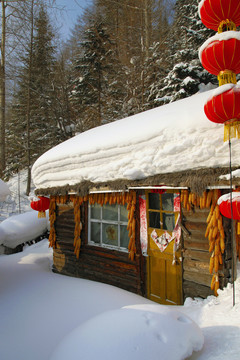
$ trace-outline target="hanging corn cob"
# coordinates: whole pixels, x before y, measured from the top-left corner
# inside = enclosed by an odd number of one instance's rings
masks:
[[[128,205],[127,204],[128,214],[128,224],[127,229],[129,233],[129,243],[128,247],[129,253],[129,257],[133,262],[136,252],[135,238],[136,238],[135,234],[136,222],[135,218],[136,198],[136,193],[134,192],[130,192],[128,195],[126,200]]]
[[[79,257],[81,244],[81,236],[80,238],[82,228],[81,221],[81,212],[80,207],[82,204],[84,199],[82,198],[84,197],[75,197],[73,202],[74,206],[74,218],[75,222],[74,239],[74,252],[78,260]]]
[[[49,238],[49,247],[55,248],[56,246],[56,238],[55,225],[54,225],[56,218],[56,197],[52,196],[50,197],[49,212],[50,229]]]
[[[217,297],[217,291],[219,287],[219,277],[218,273],[219,267],[223,262],[222,258],[225,248],[225,241],[224,243],[225,236],[222,222],[222,218],[217,202],[218,199],[221,195],[221,191],[218,189],[213,189],[215,190],[204,191],[202,196],[197,195],[186,190],[181,190],[181,202],[184,209],[189,210],[194,207],[198,207],[202,209],[210,208],[209,214],[207,220],[207,226],[205,236],[209,241],[209,251],[211,254],[209,266],[209,270],[210,274],[213,274],[211,288]],[[239,249],[238,247],[239,256],[240,258],[240,235],[239,237]]]

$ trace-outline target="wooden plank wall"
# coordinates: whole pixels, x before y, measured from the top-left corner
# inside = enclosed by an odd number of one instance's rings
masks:
[[[113,285],[140,295],[145,295],[145,285],[142,279],[142,258],[141,254],[137,253],[134,261],[129,260],[128,253],[95,246],[88,245],[87,240],[87,205],[81,207],[81,213],[85,215],[81,217],[83,227],[81,237],[81,249],[79,259],[77,259],[74,253],[73,241],[74,237],[74,215],[73,204],[68,205],[59,205],[57,208],[57,217],[55,225],[56,231],[56,248],[53,253],[53,271],[61,274],[83,278]]]
[[[209,209],[200,209],[196,208],[189,211],[183,209],[182,218],[183,228],[185,227],[186,231],[183,230],[183,288],[184,300],[188,297],[200,297],[205,298],[210,295],[214,295],[210,287],[212,278],[212,276],[209,272],[209,265],[210,257],[208,239],[205,238],[205,233],[207,225],[206,221],[209,213]],[[229,259],[230,255],[229,244],[229,239],[226,239],[226,250],[223,256],[223,265],[219,268],[220,282],[220,288],[226,285],[229,280],[230,273],[229,272]],[[226,230],[227,230],[228,224],[224,221]]]

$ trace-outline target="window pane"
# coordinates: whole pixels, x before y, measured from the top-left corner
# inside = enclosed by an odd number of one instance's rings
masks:
[[[159,195],[158,193],[149,193],[149,209],[153,209],[160,210],[160,206]]]
[[[91,222],[91,241],[96,243],[100,243],[100,223]]]
[[[117,221],[118,219],[118,205],[116,204],[114,205],[103,205],[102,212],[103,210],[103,218],[104,220],[108,220]]]
[[[160,229],[160,213],[156,212],[149,212],[149,225],[150,227]]]
[[[163,229],[171,231],[174,229],[175,225],[175,215],[173,214],[167,214],[163,213]]]
[[[123,205],[125,206],[120,206],[120,221],[128,222],[128,216],[127,205]]]
[[[101,206],[98,204],[93,204],[95,205],[91,205],[91,218],[94,219],[100,219],[101,210]]]
[[[103,244],[114,245],[114,246],[118,246],[118,227],[117,225],[103,224],[102,223],[103,232],[102,236],[102,240]]]
[[[174,203],[174,194],[170,193],[165,193],[163,194],[162,195],[162,210],[165,211],[174,211],[173,205]]]
[[[120,246],[124,248],[128,248],[129,240],[127,228],[127,226],[120,226]]]

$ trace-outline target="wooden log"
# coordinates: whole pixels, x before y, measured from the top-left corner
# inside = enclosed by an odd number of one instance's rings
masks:
[[[197,273],[202,272],[200,273],[205,274],[209,275],[209,262],[196,261],[189,259],[185,259],[183,263],[183,267],[184,271],[188,271]]]
[[[204,285],[210,287],[212,278],[212,276],[211,274],[207,274],[197,273],[193,271],[185,270],[183,272],[183,279],[186,280],[194,282],[194,283]]]
[[[200,261],[209,264],[209,262],[211,254],[207,251],[203,251],[189,250],[185,250],[183,253],[184,260],[186,258],[188,258]]]
[[[195,298],[197,297],[206,298],[210,295],[213,295],[213,291],[211,290],[209,286],[207,286],[199,284],[186,280],[183,282],[184,296],[184,300],[188,297]]]

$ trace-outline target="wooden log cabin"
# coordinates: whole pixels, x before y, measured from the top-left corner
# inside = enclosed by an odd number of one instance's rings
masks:
[[[229,220],[221,216],[217,203],[218,198],[223,194],[229,192],[227,144],[223,144],[223,129],[219,125],[208,123],[203,112],[203,103],[209,94],[205,93],[186,99],[90,130],[57,146],[41,156],[35,163],[32,170],[33,179],[36,186],[36,195],[50,196],[50,231],[49,242],[53,249],[53,271],[57,273],[101,282],[122,288],[163,304],[182,304],[187,297],[207,297],[231,282],[232,252],[231,228]],[[236,176],[233,180],[233,189],[237,189],[239,182],[238,172],[239,160],[237,156],[233,157],[233,166]],[[239,144],[237,140],[233,144],[233,155],[239,151]],[[131,138],[125,135],[128,128],[136,131]],[[185,122],[185,126],[176,125],[176,118]],[[189,141],[189,136],[193,136],[193,141]],[[213,151],[214,145],[218,149]]]

